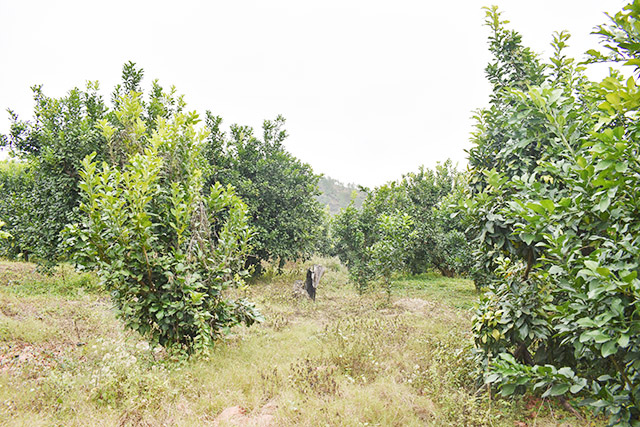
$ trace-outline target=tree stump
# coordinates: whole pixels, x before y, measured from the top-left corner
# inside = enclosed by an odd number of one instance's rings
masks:
[[[293,286],[294,295],[299,297],[302,296],[306,296],[310,298],[315,302],[316,290],[321,278],[326,270],[326,268],[320,265],[315,265],[307,270],[306,279],[305,281],[299,280],[296,281]]]

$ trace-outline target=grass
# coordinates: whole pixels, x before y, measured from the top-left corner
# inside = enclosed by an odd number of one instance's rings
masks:
[[[435,273],[427,273],[415,276],[403,277],[394,284],[396,294],[402,294],[410,296],[417,296],[431,300],[438,301],[449,306],[459,309],[468,309],[472,308],[476,301],[478,295],[475,287],[471,286],[469,280],[461,278],[447,278]]]
[[[470,310],[477,296],[469,280],[447,279],[432,274],[398,280],[389,303],[383,291],[358,296],[347,282],[346,270],[334,259],[313,260],[329,267],[319,286],[316,302],[293,299],[292,282],[303,277],[306,265],[287,265],[282,275],[269,270],[264,278],[249,286],[246,296],[256,302],[268,320],[250,328],[238,327],[209,354],[186,361],[174,360],[160,348],[153,349],[139,336],[122,328],[108,300],[98,289],[94,278],[60,270],[51,277],[38,275],[31,265],[0,261],[0,315],[0,425],[130,426],[257,425],[290,426],[435,425],[448,426],[580,425],[550,401],[490,401],[485,393],[479,391],[471,361]]]

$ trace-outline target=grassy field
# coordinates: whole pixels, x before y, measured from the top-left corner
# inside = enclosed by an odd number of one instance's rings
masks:
[[[254,426],[410,426],[414,425],[453,426],[530,426],[585,425],[565,413],[552,400],[490,400],[477,383],[470,358],[471,340],[469,332],[472,305],[477,296],[470,281],[427,275],[397,280],[390,302],[382,291],[359,297],[347,283],[346,270],[335,260],[314,260],[329,267],[319,286],[316,302],[293,299],[292,281],[303,278],[305,265],[289,266],[282,275],[268,274],[245,292],[256,303],[268,320],[257,326],[236,329],[208,355],[185,361],[175,360],[162,349],[150,347],[141,337],[122,328],[107,297],[91,275],[79,275],[66,268],[49,278],[35,273],[33,265],[0,261],[0,425],[125,426],[249,425]]]

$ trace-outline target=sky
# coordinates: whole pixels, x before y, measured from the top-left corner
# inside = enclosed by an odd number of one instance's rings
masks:
[[[604,12],[616,13],[627,1],[613,0],[487,0],[428,1],[324,0],[146,1],[0,0],[0,134],[9,132],[8,107],[24,118],[31,117],[33,105],[30,87],[42,83],[45,94],[58,98],[74,87],[84,87],[86,80],[99,81],[105,100],[119,80],[124,62],[132,61],[145,70],[144,88],[157,78],[165,88],[175,85],[190,109],[222,116],[226,125],[236,123],[260,128],[263,120],[284,115],[289,136],[284,144],[291,153],[313,167],[314,171],[342,181],[373,187],[398,178],[422,165],[431,168],[450,157],[462,169],[466,167],[466,149],[470,148],[473,111],[488,104],[490,90],[483,71],[490,59],[482,6],[498,5],[510,27],[522,33],[524,44],[548,59],[553,31],[568,30],[572,34],[569,53],[580,59],[585,51],[598,45],[598,37],[590,34],[594,26],[607,22]],[[590,71],[595,78],[604,76],[604,67]]]

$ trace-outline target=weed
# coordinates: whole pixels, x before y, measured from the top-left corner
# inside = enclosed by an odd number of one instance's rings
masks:
[[[301,393],[305,395],[313,394],[319,396],[330,395],[334,396],[339,394],[338,384],[334,375],[336,370],[334,366],[328,366],[322,363],[322,359],[313,359],[308,356],[300,361],[291,364],[289,379],[290,383]]]

